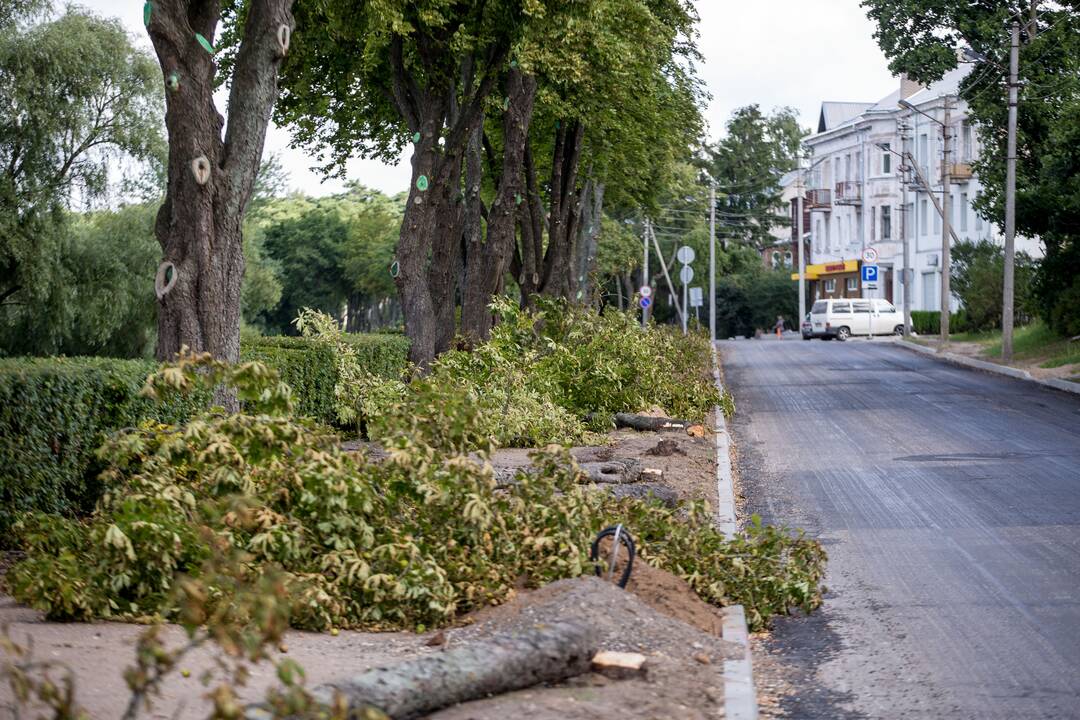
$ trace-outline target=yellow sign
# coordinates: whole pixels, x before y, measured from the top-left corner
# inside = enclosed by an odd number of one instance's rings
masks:
[[[806,279],[811,280],[817,279],[821,276],[842,273],[858,271],[858,260],[844,260],[826,263],[812,264],[805,267],[805,275]],[[791,276],[791,280],[799,280],[799,274],[794,272]]]

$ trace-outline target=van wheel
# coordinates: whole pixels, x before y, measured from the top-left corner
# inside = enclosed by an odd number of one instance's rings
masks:
[[[904,327],[903,325],[899,325],[894,328],[894,335],[901,336],[905,335],[904,331]]]
[[[836,335],[836,339],[841,342],[845,341],[851,336],[850,329],[845,326],[838,329]]]

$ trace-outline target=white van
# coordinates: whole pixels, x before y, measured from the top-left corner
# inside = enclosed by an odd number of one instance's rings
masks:
[[[821,299],[814,303],[811,312],[812,336],[828,340],[835,338],[843,342],[853,335],[902,335],[904,330],[903,314],[885,299],[840,299]]]

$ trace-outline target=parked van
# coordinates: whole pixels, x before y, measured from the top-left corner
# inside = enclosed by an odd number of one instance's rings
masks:
[[[835,338],[843,342],[853,335],[902,335],[904,330],[903,314],[896,309],[891,303],[883,299],[825,299],[816,301],[811,310],[812,336],[828,340]]]

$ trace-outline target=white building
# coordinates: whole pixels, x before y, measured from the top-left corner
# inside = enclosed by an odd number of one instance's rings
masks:
[[[914,274],[910,297],[912,310],[938,310],[941,277],[942,221],[930,193],[941,199],[945,96],[950,96],[950,137],[952,144],[950,196],[951,223],[957,239],[1003,241],[1003,233],[977,215],[972,207],[982,188],[970,165],[980,152],[976,131],[968,121],[966,104],[956,96],[967,67],[950,73],[927,89],[902,79],[897,90],[876,103],[823,102],[817,132],[804,141],[809,153],[807,202],[811,210],[809,277],[810,297],[884,297],[899,306],[903,303],[904,234],[909,242],[909,261]],[[877,250],[881,278],[876,289],[863,289],[859,276],[859,258],[868,246]],[[1017,250],[1041,256],[1039,242],[1017,237]],[[902,171],[912,157],[927,185],[922,184],[914,168]],[[926,115],[898,105],[902,99]]]

